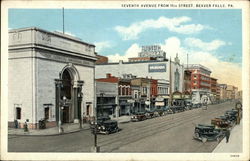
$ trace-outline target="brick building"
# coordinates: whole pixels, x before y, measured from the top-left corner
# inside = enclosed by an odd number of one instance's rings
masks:
[[[211,91],[211,81],[210,77],[211,71],[210,69],[202,65],[198,64],[189,64],[188,69],[190,72],[191,70],[191,81],[192,99],[194,104],[203,103],[208,97],[208,103],[211,103],[210,95]]]
[[[96,55],[97,57],[96,65],[97,64],[104,64],[108,63],[108,57],[100,55]]]
[[[211,85],[210,89],[211,91],[210,96],[213,102],[216,101],[217,95],[217,79],[212,77],[210,77],[210,87]]]

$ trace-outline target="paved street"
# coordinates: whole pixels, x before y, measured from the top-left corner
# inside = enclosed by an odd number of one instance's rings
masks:
[[[234,108],[234,103],[226,102],[226,103],[215,105],[209,105],[207,110],[202,110],[201,108],[183,112],[155,118],[146,120],[141,122],[133,122],[121,124],[119,126],[122,130],[117,133],[106,135],[98,135],[98,145],[101,146],[101,152],[202,152],[200,153],[208,152],[212,152],[218,144],[216,141],[203,143],[192,139],[195,124],[202,123],[210,124],[211,119],[219,115],[223,115],[226,110]],[[94,140],[92,135],[88,129],[80,132],[57,136],[9,136],[9,147],[8,145],[9,152],[89,152]]]

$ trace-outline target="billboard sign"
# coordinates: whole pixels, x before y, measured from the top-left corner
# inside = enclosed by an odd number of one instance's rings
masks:
[[[148,67],[148,72],[166,72],[166,64],[149,64]]]

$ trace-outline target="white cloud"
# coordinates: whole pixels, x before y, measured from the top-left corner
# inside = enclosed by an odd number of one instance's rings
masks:
[[[189,55],[189,64],[200,64],[205,66],[209,68],[212,72],[211,76],[216,77],[214,78],[218,79],[218,83],[224,83],[236,86],[240,89],[242,89],[241,80],[242,76],[241,72],[242,68],[239,64],[231,62],[223,61],[218,58],[208,51],[204,51],[184,48],[180,40],[178,37],[170,37],[163,42],[165,43],[159,44],[161,48],[166,52],[168,59],[170,56],[173,62],[177,52],[180,60],[182,64],[186,64],[187,60],[187,52]],[[140,53],[141,49],[138,45],[139,44],[134,44],[130,46],[130,47],[125,53],[125,55],[121,55],[117,53],[113,55],[108,55],[110,61],[113,62],[117,62],[120,60],[127,61],[128,58],[133,57],[137,57],[139,51]]]
[[[112,47],[111,42],[109,41],[103,41],[101,42],[96,42],[94,43],[96,47],[95,50],[98,52],[102,51],[103,49]]]
[[[192,48],[198,48],[204,51],[212,51],[216,50],[220,47],[226,45],[226,43],[224,41],[220,40],[214,40],[210,42],[203,42],[202,40],[195,38],[186,38],[184,41],[186,45]]]
[[[117,53],[113,55],[107,55],[109,59],[110,62],[119,62],[119,60],[128,61],[128,58],[135,57],[137,57],[139,52],[141,51],[141,49],[138,44],[134,43],[136,44],[132,44],[125,53],[124,55],[121,55]]]
[[[120,26],[116,26],[115,29],[122,37],[124,41],[125,40],[137,39],[139,34],[144,31],[151,28],[157,29],[158,28],[165,28],[169,30],[170,31],[183,34],[191,34],[198,33],[203,30],[210,27],[199,24],[187,24],[183,25],[183,23],[186,23],[191,21],[191,19],[190,17],[182,16],[184,17],[167,18],[162,16],[155,20],[153,19],[146,20],[138,22],[136,22],[132,24],[128,27]]]
[[[193,50],[182,47],[182,45],[180,39],[176,37],[171,37],[167,39],[166,39],[164,43],[160,44],[162,49],[167,53],[167,57],[171,57],[173,61],[176,54],[177,52],[180,59],[181,63],[186,64],[187,62],[187,52],[189,55],[189,64],[200,64],[205,66],[209,68],[212,72],[211,76],[217,78],[219,83],[224,83],[237,86],[240,90],[242,87],[241,80],[242,76],[241,72],[242,68],[239,64],[231,62],[223,61],[218,58],[208,51]]]

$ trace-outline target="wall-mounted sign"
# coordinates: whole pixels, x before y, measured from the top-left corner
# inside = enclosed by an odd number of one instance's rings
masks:
[[[164,102],[157,102],[156,101],[155,106],[164,106]]]
[[[148,67],[148,72],[166,72],[166,64],[149,64]]]

